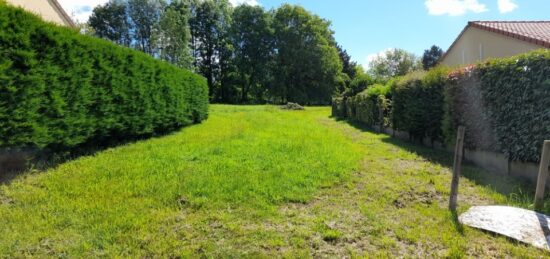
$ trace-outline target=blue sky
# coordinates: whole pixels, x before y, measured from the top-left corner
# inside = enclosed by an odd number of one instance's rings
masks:
[[[359,64],[367,65],[369,58],[389,48],[401,48],[419,55],[427,48],[435,44],[446,50],[464,27],[471,20],[550,20],[550,0],[385,0],[379,1],[367,0],[230,0],[234,4],[244,3],[258,4],[268,9],[277,7],[285,3],[298,4],[326,19],[332,21],[332,28],[335,32],[336,39]],[[86,20],[93,6],[107,1],[105,0],[59,0],[68,12],[81,20]]]

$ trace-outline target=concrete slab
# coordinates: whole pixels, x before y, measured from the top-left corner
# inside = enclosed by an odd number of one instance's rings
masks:
[[[550,221],[550,217],[533,211],[518,208],[503,206],[475,206],[459,216],[459,221],[465,225],[503,235],[516,240],[529,244],[542,249],[550,250],[550,231],[549,227]]]

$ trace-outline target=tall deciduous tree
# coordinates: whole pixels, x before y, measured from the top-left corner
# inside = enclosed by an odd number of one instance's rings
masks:
[[[273,32],[271,28],[271,18],[269,14],[265,12],[263,8],[257,6],[241,5],[236,7],[233,13],[232,26],[230,32],[230,39],[234,50],[233,57],[234,64],[237,68],[238,78],[241,85],[240,102],[244,103],[249,101],[249,94],[257,101],[262,101],[264,97],[265,87],[268,83],[270,72],[269,67],[273,52]]]
[[[130,34],[130,27],[129,20],[127,16],[127,6],[125,1],[111,1],[103,5],[95,7],[92,14],[89,19],[88,24],[93,30],[95,35],[98,37],[110,40],[120,45],[126,46],[130,46],[132,40]]]
[[[158,24],[158,28],[156,29],[153,37],[155,46],[159,51],[160,58],[178,66],[184,68],[192,68],[192,59],[189,44],[191,37],[189,27],[189,6],[184,2],[180,0],[173,0],[165,10]]]
[[[288,101],[313,104],[329,103],[342,70],[342,66],[330,26],[330,22],[308,12],[302,7],[285,4],[275,11],[274,18],[276,62],[274,70],[276,78],[272,94],[280,98],[284,102]]]
[[[131,19],[133,27],[132,29],[133,35],[133,40],[137,47],[137,48],[148,54],[153,55],[155,50],[152,38],[154,31],[158,24],[162,15],[162,12],[166,4],[163,0],[128,0],[128,15]]]
[[[442,49],[435,45],[434,45],[429,49],[425,50],[422,58],[422,62],[424,70],[428,70],[431,68],[436,66],[440,58],[443,56],[444,52]]]
[[[223,70],[225,61],[220,59],[227,57],[224,53],[228,47],[227,32],[231,22],[231,6],[227,0],[205,0],[203,1],[196,1],[192,13],[193,15],[190,20],[190,25],[192,37],[192,48],[194,52],[195,62],[195,67],[207,80],[209,87],[211,98],[216,98],[218,88],[222,83],[220,80],[224,72]]]
[[[385,81],[390,79],[396,76],[403,76],[410,72],[415,70],[420,69],[420,63],[418,58],[413,54],[401,49],[391,49],[380,55],[370,62],[369,67],[370,65],[369,74],[371,75],[377,80],[381,81]]]

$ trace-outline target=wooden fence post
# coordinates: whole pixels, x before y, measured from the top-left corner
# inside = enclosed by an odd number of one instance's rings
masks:
[[[461,171],[461,167],[463,158],[463,149],[465,130],[465,126],[458,126],[457,138],[455,148],[454,161],[453,170],[453,174],[451,186],[451,190],[449,202],[449,208],[452,212],[456,212],[459,181]]]
[[[379,133],[383,133],[384,131],[384,113],[383,109],[380,104],[379,107]]]
[[[542,210],[544,203],[544,197],[545,189],[548,173],[548,169],[550,161],[550,140],[545,140],[543,146],[541,158],[539,171],[536,190],[535,199],[534,204],[535,210]]]

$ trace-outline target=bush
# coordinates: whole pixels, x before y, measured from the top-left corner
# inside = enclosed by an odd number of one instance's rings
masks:
[[[457,126],[461,125],[466,127],[464,146],[469,149],[475,150],[498,151],[492,130],[490,119],[484,111],[485,107],[484,102],[482,97],[481,84],[479,77],[479,72],[474,66],[470,66],[453,71],[449,75],[444,92],[445,98],[445,115],[442,125],[446,143],[453,147],[456,137]]]
[[[348,89],[344,92],[344,96],[347,97],[352,97],[363,91],[368,88],[368,87],[374,83],[374,80],[367,74],[362,74],[360,75],[359,75],[353,80],[351,82]]]
[[[388,111],[389,105],[389,96],[390,90],[389,86],[377,84],[371,86],[353,98],[353,100],[355,107],[355,120],[367,125],[372,126],[376,125],[380,125],[380,108],[382,109],[383,115]],[[382,124],[386,125],[385,120]]]
[[[118,140],[164,133],[194,122],[199,122],[207,118],[208,96],[206,82],[202,77],[154,59],[142,53],[121,47],[105,41],[81,35],[75,30],[56,26],[20,9],[0,3],[0,147],[31,147],[61,149],[75,147],[81,144],[114,139]]]
[[[479,67],[481,78],[483,96],[487,105],[488,117],[492,119],[497,142],[501,150],[513,160],[532,161],[539,161],[543,141],[550,138],[550,51],[544,50],[504,59],[497,59],[483,64]]]
[[[466,139],[476,148],[505,153],[512,160],[539,162],[543,140],[550,139],[550,50],[540,50],[509,58],[496,59],[480,64],[468,73],[463,73],[459,70],[453,73],[450,82],[448,97],[454,104],[455,109],[447,114],[447,122],[454,127],[461,123],[469,127],[468,131],[475,133],[480,132],[475,139],[471,137]],[[464,97],[469,88],[475,87],[479,85],[478,95],[468,99]],[[481,115],[471,118],[471,112],[460,112],[473,105],[480,107],[476,112]],[[491,137],[483,139],[478,138],[487,135]],[[474,83],[460,83],[468,80]],[[486,124],[480,123],[484,121],[488,122]]]
[[[392,85],[392,121],[394,129],[409,132],[412,138],[421,140],[425,137],[429,137],[433,140],[442,140],[443,136],[441,128],[441,123],[444,113],[444,101],[443,88],[445,84],[448,72],[446,68],[441,67],[437,67],[427,72],[419,71],[407,75]]]
[[[332,99],[332,116],[338,118],[345,118],[346,113],[345,110],[345,102],[344,98],[340,97],[336,97]]]

